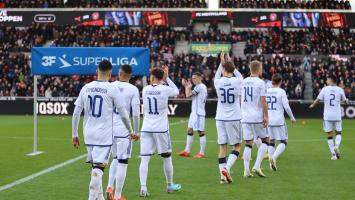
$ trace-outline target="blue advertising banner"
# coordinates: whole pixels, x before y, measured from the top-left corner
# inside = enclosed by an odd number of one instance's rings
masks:
[[[150,57],[149,49],[145,48],[117,47],[51,47],[47,48],[39,47],[34,47],[32,50],[32,75],[95,75],[98,64],[103,60],[107,60],[111,62],[113,66],[113,75],[117,75],[120,65],[128,64],[132,66],[134,75],[145,76],[149,75]]]

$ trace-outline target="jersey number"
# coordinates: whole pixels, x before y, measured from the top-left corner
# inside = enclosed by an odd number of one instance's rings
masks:
[[[222,91],[221,96],[223,96],[223,101],[222,99],[221,103],[225,103],[232,104],[235,102],[235,95],[230,92],[234,90],[234,88],[230,88],[226,90],[227,89],[221,88],[220,89],[221,93]]]
[[[148,114],[155,115],[159,115],[158,108],[157,109],[158,105],[157,107],[157,101],[156,97],[151,97],[153,98],[147,97],[149,105],[149,110]],[[152,106],[152,101],[154,101],[154,105],[153,105]],[[152,107],[154,106],[154,112],[153,113],[153,109]]]
[[[91,114],[92,116],[97,118],[101,117],[102,108],[103,100],[102,96],[98,95],[94,95],[93,97],[89,95],[88,96],[90,103],[90,108]]]
[[[274,106],[275,103],[277,103],[277,98],[274,96],[267,96],[266,99],[267,97],[268,110],[276,110],[276,108]]]
[[[253,87],[244,87],[244,91],[245,93],[244,98],[244,102],[248,102],[248,98],[250,98],[251,103],[253,100]]]
[[[334,102],[335,98],[335,94],[330,94],[330,96],[332,96],[330,99],[329,105],[332,106],[334,106],[333,100]]]

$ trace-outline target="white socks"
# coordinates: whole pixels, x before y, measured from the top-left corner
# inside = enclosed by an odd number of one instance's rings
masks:
[[[338,150],[339,149],[342,138],[341,134],[337,134],[335,138],[335,146]]]
[[[273,145],[269,144],[268,146],[268,150],[269,158],[273,158],[272,157],[275,151],[275,144],[271,144]]]
[[[102,185],[102,179],[103,171],[97,168],[93,168],[91,174],[91,179],[89,187],[89,200],[95,200],[97,199],[100,192],[100,189],[102,189],[101,183]]]
[[[281,154],[284,150],[285,150],[286,146],[284,143],[280,143],[277,147],[273,155],[272,154],[272,159],[276,160]]]
[[[117,169],[118,161],[117,159],[113,159],[110,166],[109,173],[108,183],[108,187],[113,187],[114,182],[116,177]]]
[[[190,153],[191,147],[193,143],[193,138],[194,140],[193,135],[187,135],[187,138],[185,150],[186,152]]]
[[[335,153],[334,148],[334,144],[333,137],[328,137],[328,144],[331,154],[334,155]]]
[[[203,155],[205,154],[206,142],[206,136],[204,135],[202,136],[200,136],[200,154],[204,154]]]
[[[171,157],[163,158],[164,171],[166,178],[167,185],[171,185],[173,182],[173,170],[172,157],[170,156]]]
[[[251,146],[247,145],[246,144],[244,150],[243,154],[244,166],[244,171],[249,173],[250,171],[250,167],[248,166],[250,166],[251,150],[252,150]]]
[[[219,173],[221,177],[221,180],[225,178],[224,177],[221,172],[226,166],[226,158],[219,158],[218,160],[219,162],[219,166],[218,164],[219,168]]]
[[[141,161],[139,169],[140,182],[141,186],[141,190],[143,190],[147,191],[147,182],[148,170],[149,162],[151,157],[149,156],[141,156]]]
[[[256,144],[257,148],[261,148],[260,147],[262,143],[262,140],[260,138],[256,138],[256,140],[255,138],[253,142]]]
[[[258,150],[257,156],[254,166],[255,169],[260,169],[261,163],[267,150],[267,144],[263,143],[262,143]]]
[[[118,163],[117,166],[116,182],[115,195],[114,194],[115,199],[120,199],[122,194],[122,190],[124,185],[128,164]]]
[[[225,166],[228,171],[229,173],[230,171],[230,170],[236,161],[239,155],[239,152],[237,151],[232,151],[228,158],[228,160],[226,166]]]

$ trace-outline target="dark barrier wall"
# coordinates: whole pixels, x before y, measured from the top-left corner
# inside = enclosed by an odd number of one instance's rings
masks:
[[[234,27],[241,27],[245,28],[252,27],[286,27],[293,28],[318,27],[341,28],[346,27],[355,28],[355,13],[313,12],[315,11],[305,12],[299,12],[295,11],[289,12],[283,10],[279,11],[260,12],[254,11],[237,12],[235,11],[220,11],[216,12],[198,11],[164,11],[164,9],[158,11],[154,10],[149,11],[131,10],[121,11],[117,10],[97,11],[50,11],[46,10],[40,11],[13,11],[9,9],[2,9],[0,12],[0,23],[9,26],[28,26],[35,22],[38,23],[49,23],[91,26],[103,26],[113,24],[128,26],[161,25],[167,25],[181,27],[186,27],[191,20],[199,21],[212,20],[226,21],[233,20]]]
[[[74,109],[74,98],[69,98],[65,99],[39,100],[37,108],[39,115],[71,115]],[[0,114],[5,115],[5,114],[16,115],[33,115],[33,99],[0,98]],[[290,105],[293,111],[296,118],[322,118],[323,110],[323,106],[321,105],[311,110],[308,103],[290,102]],[[185,117],[189,116],[191,108],[191,104],[189,100],[171,100],[169,103],[169,115],[174,116],[181,116]],[[355,119],[355,105],[345,105],[342,107],[343,111],[343,118]],[[206,112],[208,117],[214,117],[215,115],[217,102],[214,100],[209,100],[206,104]]]

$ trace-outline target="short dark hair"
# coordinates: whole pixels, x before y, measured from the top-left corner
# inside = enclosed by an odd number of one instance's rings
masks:
[[[132,67],[130,65],[126,64],[125,64],[121,66],[120,70],[121,70],[127,74],[132,74]]]
[[[158,80],[162,80],[164,76],[164,72],[162,68],[156,68],[158,67],[154,68],[151,70],[151,75],[158,79]]]
[[[98,67],[99,71],[104,72],[108,72],[106,71],[112,70],[112,65],[108,60],[104,60],[100,62]]]
[[[235,69],[234,63],[231,61],[227,61],[223,64],[223,68],[226,72],[230,73],[233,73]]]
[[[279,74],[274,74],[272,77],[272,83],[273,85],[277,85],[281,83],[280,82],[282,81],[282,76]]]
[[[197,76],[202,77],[202,74],[199,72],[195,72],[191,75],[193,75]]]
[[[330,79],[335,83],[337,82],[337,77],[336,76],[331,74],[332,75],[328,75],[327,78]]]

